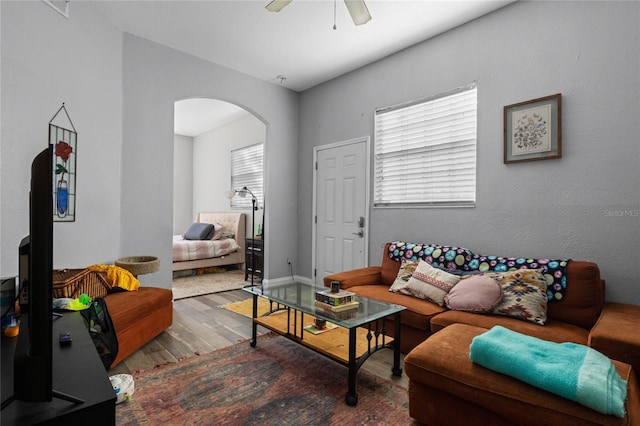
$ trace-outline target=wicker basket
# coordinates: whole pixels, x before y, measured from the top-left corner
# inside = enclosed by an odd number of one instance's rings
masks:
[[[135,277],[139,275],[152,273],[159,271],[160,260],[154,256],[133,256],[117,259],[114,265],[127,270]]]
[[[107,279],[106,272],[99,272],[88,269],[66,269],[62,270],[53,270],[53,298],[70,298],[75,299],[84,293],[93,298],[101,297],[105,296],[111,287]]]

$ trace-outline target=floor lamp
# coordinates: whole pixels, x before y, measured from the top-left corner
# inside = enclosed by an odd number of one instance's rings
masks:
[[[255,212],[258,208],[257,203],[257,198],[254,193],[245,186],[239,190],[233,190],[227,191],[226,195],[230,199],[237,195],[243,198],[250,194],[252,198],[252,216],[251,239],[252,243],[251,264],[251,286],[254,286],[255,262],[255,221]]]

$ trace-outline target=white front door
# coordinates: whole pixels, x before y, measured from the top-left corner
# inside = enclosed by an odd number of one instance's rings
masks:
[[[366,266],[367,261],[369,181],[368,157],[369,153],[369,137],[316,148],[314,152],[315,163],[314,180],[314,206],[313,259],[313,280],[317,286],[322,286],[323,278],[332,273],[345,271]]]

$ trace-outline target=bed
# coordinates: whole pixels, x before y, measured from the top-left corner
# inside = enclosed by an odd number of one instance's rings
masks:
[[[199,212],[196,218],[197,223],[207,223],[223,225],[226,238],[207,240],[184,240],[181,234],[173,237],[173,262],[172,270],[177,271],[218,266],[244,264],[245,260],[243,245],[245,240],[245,214],[232,212]]]

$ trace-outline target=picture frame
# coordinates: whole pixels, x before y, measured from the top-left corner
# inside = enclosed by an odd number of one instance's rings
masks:
[[[556,94],[514,104],[504,106],[504,157],[503,162],[506,164],[558,158],[562,158],[561,103],[561,93]]]

